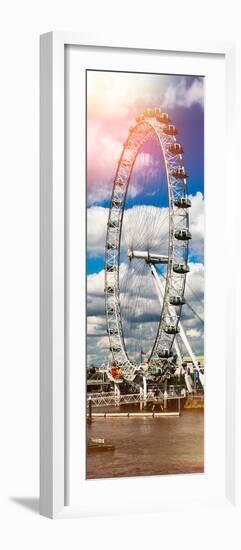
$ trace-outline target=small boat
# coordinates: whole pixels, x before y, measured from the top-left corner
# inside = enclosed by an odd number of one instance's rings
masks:
[[[103,438],[92,438],[88,440],[88,451],[113,451],[115,448],[113,444],[107,440],[106,440]]]

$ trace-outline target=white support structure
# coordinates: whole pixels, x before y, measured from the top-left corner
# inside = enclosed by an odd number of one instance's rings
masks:
[[[202,372],[200,371],[200,367],[196,357],[192,350],[192,349],[186,335],[182,325],[180,321],[179,323],[180,333],[179,333],[182,340],[185,346],[187,351],[191,358],[193,363],[199,374],[199,378],[202,385],[203,387],[204,385],[204,376]]]
[[[161,303],[161,307],[163,304],[164,290],[160,280],[158,276],[157,272],[153,264],[151,262],[150,264],[151,269],[156,285],[156,287],[160,303]],[[181,366],[182,364],[182,358],[179,346],[175,337],[174,344],[172,345],[174,345],[180,364]]]
[[[120,400],[120,389],[119,384],[115,383],[114,384],[114,388],[115,402],[115,406],[119,406]]]
[[[199,374],[199,378],[202,385],[204,388],[204,376],[200,369],[200,367],[196,357],[193,352],[184,330],[182,325],[179,320],[179,327],[180,331],[179,334],[184,344],[187,351],[191,358],[193,363]],[[159,299],[161,304],[161,306],[163,302],[164,292],[163,286],[161,282],[155,267],[151,262],[150,264],[151,270],[155,281]],[[182,361],[180,350],[178,345],[176,339],[175,339],[173,344],[176,350],[179,359]]]
[[[143,399],[144,407],[146,407],[147,401],[147,381],[145,376],[143,376]]]
[[[151,253],[147,251],[128,250],[128,256],[131,260],[133,258],[139,259],[143,259],[147,261],[147,262],[151,262],[163,264],[168,264],[168,256],[166,255],[162,255],[154,253]]]
[[[174,339],[174,344],[173,344],[175,348],[178,358],[179,362],[179,377],[181,377],[182,373],[182,357],[178,342],[177,343],[177,338]]]

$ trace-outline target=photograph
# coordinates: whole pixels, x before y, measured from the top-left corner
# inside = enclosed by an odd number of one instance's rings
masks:
[[[86,424],[87,442],[86,479],[204,473],[204,382],[205,372],[204,327],[204,104],[205,78],[201,75],[162,74],[86,69],[86,208],[87,212],[86,275],[87,282],[86,303]]]

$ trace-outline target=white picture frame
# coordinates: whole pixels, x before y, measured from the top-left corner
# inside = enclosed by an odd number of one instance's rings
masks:
[[[190,44],[186,41],[176,43],[152,39],[106,39],[64,32],[54,32],[41,36],[40,47],[40,247],[40,420],[40,506],[41,514],[52,517],[83,513],[83,507],[66,506],[66,469],[65,465],[67,438],[65,407],[65,384],[66,380],[65,365],[65,232],[64,222],[65,218],[65,105],[64,101],[65,89],[65,45],[73,45],[87,47],[99,47],[148,51],[180,52],[221,55],[225,57],[226,91],[226,158],[228,169],[229,189],[227,195],[235,196],[237,189],[236,165],[233,159],[233,152],[236,148],[236,129],[233,121],[238,118],[235,105],[236,83],[237,73],[235,65],[235,44]],[[240,390],[234,383],[238,376],[237,339],[237,322],[233,305],[237,296],[233,278],[232,286],[225,289],[227,316],[228,321],[225,328],[226,341],[228,341],[226,361],[226,410],[225,414],[226,428],[226,482],[225,496],[217,498],[217,502],[239,504],[241,491],[239,460],[241,458],[238,419],[241,411]],[[236,216],[236,206],[233,200],[226,224],[226,242],[231,243],[224,256],[231,260],[237,247],[237,242],[232,237],[235,232]]]

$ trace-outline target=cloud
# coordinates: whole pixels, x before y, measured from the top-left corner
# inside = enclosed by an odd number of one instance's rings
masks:
[[[164,238],[166,237],[168,229],[168,208],[160,208],[153,206],[142,205],[140,206],[135,206],[125,211],[123,222],[123,242],[130,248],[139,248],[141,243],[143,251],[149,249],[151,243],[153,252],[160,252],[160,243],[163,241],[162,253],[165,253],[166,243],[164,248]],[[88,253],[90,257],[103,257],[105,245],[108,215],[109,210],[100,206],[92,206],[87,209],[87,231]],[[192,237],[190,244],[190,259],[195,256],[195,260],[203,262],[204,234],[204,202],[202,193],[198,192],[195,196],[190,196],[192,202],[192,206],[189,210],[189,220]],[[145,220],[149,221],[144,232],[143,225]],[[155,221],[152,225],[150,220]]]
[[[204,351],[204,328],[203,324],[188,306],[188,303],[204,322],[204,265],[201,263],[190,263],[190,271],[186,279],[185,299],[187,303],[183,307],[181,321],[194,353],[197,355],[203,355]],[[180,338],[178,338],[182,351],[183,355],[186,355],[187,353],[181,342],[180,344]]]
[[[111,354],[109,348],[109,342],[106,332],[105,303],[104,294],[104,269],[101,272],[88,276],[87,286],[88,288],[88,303],[87,307],[88,315],[87,333],[88,337],[88,362],[98,365],[111,360]],[[142,293],[138,304],[140,316],[142,314],[141,325],[141,335],[142,335],[144,351],[148,351],[152,346],[155,336],[160,313],[160,306],[153,285],[152,278],[144,274],[143,275]],[[191,263],[186,285],[185,296],[186,300],[190,305],[198,314],[202,319],[204,312],[204,267],[202,263]],[[204,339],[203,330],[203,325],[188,307],[186,304],[182,309],[182,323],[188,337],[193,350],[196,355],[203,354]],[[132,328],[126,335],[126,340],[132,351],[134,357],[135,353],[138,360],[140,354],[140,330],[138,333],[138,310],[137,312],[137,322],[132,323]],[[128,307],[128,292],[125,300],[121,297],[122,308]],[[182,355],[186,355],[186,351],[181,342]],[[126,269],[122,265],[121,270]]]
[[[87,277],[87,316],[97,317],[102,316],[104,312],[104,274],[106,273],[102,269],[99,273],[92,274]]]
[[[190,196],[192,202],[192,206],[189,210],[189,220],[190,228],[192,235],[192,239],[190,242],[189,250],[189,254],[190,260],[194,255],[197,260],[203,262],[204,252],[204,225],[205,207],[204,200],[203,196],[201,192],[197,192],[195,196]]]
[[[142,234],[142,250],[146,249],[152,241],[152,251],[159,252],[161,231],[166,232],[168,219],[168,209],[144,206],[130,208],[126,213],[126,229],[124,224],[123,233],[122,262],[120,270],[121,310],[126,319],[124,324],[125,334],[129,336],[129,342],[134,354],[141,334],[145,341],[145,351],[150,351],[160,317],[160,308],[152,278],[147,277],[147,265],[141,260],[136,260],[135,264],[126,263],[126,254],[128,246],[136,248],[140,242],[140,229],[143,219],[149,219],[158,213],[159,222],[155,224],[149,224],[150,230]],[[105,301],[104,296],[104,269],[87,277],[88,350],[89,361],[98,364],[111,359],[108,341],[106,337]],[[190,211],[190,228],[193,236],[190,249],[190,258],[195,255],[195,262],[189,261],[190,269],[186,282],[185,296],[187,301],[202,319],[203,318],[204,302],[204,277],[203,254],[204,222],[204,203],[202,194],[198,193],[192,198],[192,207]],[[90,207],[88,211],[88,252],[91,257],[104,257],[104,250],[108,209],[101,207]],[[203,354],[203,327],[186,304],[182,310],[182,321],[191,343],[196,354]],[[131,285],[139,284],[140,295],[135,304],[135,321],[128,320],[129,294]],[[141,320],[141,331],[137,332],[137,325]]]
[[[189,329],[186,331],[186,335],[192,338],[200,338],[201,334],[201,333],[200,329],[199,331],[195,329]]]
[[[101,72],[89,71],[87,76],[88,90],[87,120],[88,124],[87,131],[88,204],[96,204],[104,199],[111,197],[112,183],[115,174],[117,163],[122,151],[123,143],[127,136],[128,130],[138,112],[137,104],[141,89],[145,97],[148,97],[148,79],[142,77],[138,78],[131,74],[121,73]],[[139,91],[137,83],[139,83]]]
[[[194,104],[203,105],[203,84],[201,78],[186,78],[175,76],[128,73],[88,71],[87,78],[87,178],[88,182],[87,191],[88,195],[87,199],[88,205],[99,204],[105,199],[110,199],[112,188],[112,183],[116,170],[117,163],[122,151],[123,143],[127,137],[129,128],[135,121],[135,117],[147,107],[159,106],[165,109],[172,109],[176,107],[189,108]]]
[[[106,336],[102,336],[98,341],[97,344],[97,348],[104,351],[105,353],[108,349],[109,350],[110,343],[109,342],[109,338],[106,334]]]
[[[145,351],[150,351],[155,337],[160,315],[160,307],[152,277],[149,277],[148,266],[141,259],[131,263],[126,261],[127,257],[126,253],[128,246],[135,248],[141,244],[141,250],[147,250],[151,242],[154,253],[160,251],[160,237],[162,230],[165,234],[168,227],[168,209],[144,205],[132,207],[125,212],[126,220],[123,226],[123,243],[120,272],[121,310],[127,320],[124,326],[126,340],[131,348],[133,355],[138,361],[140,354],[140,336],[143,340]],[[96,273],[89,275],[87,279],[88,362],[98,365],[111,360],[108,338],[106,332],[105,303],[104,292],[104,269]],[[202,194],[198,193],[191,197],[192,205],[190,212],[190,228],[193,236],[190,249],[190,258],[195,257],[195,262],[189,261],[190,272],[187,276],[185,294],[186,300],[199,316],[203,319],[204,301],[204,276],[203,253],[204,223],[204,203]],[[88,209],[88,250],[90,257],[103,257],[106,234],[106,226],[108,215],[108,209],[100,206],[93,206]],[[203,325],[188,307],[184,305],[182,311],[182,322],[194,352],[198,355],[203,353]],[[131,285],[139,284],[140,294],[135,304],[135,318],[128,321],[129,296]],[[147,230],[142,232],[143,220],[148,220]],[[153,223],[156,217],[158,222]],[[185,348],[181,350],[186,354]]]
[[[87,233],[88,253],[90,257],[95,257],[103,255],[104,251],[106,236],[108,215],[109,209],[98,206],[93,206],[87,209]]]
[[[87,318],[87,331],[88,337],[98,338],[99,339],[101,337],[106,336],[107,329],[106,324],[106,320],[105,316],[101,315],[97,316],[90,316],[90,314]]]
[[[87,150],[87,161],[88,171],[87,175],[88,179],[87,195],[87,200],[88,204],[94,204],[99,203],[105,199],[110,198],[112,190],[112,182],[115,174],[116,166],[122,150],[122,141],[110,131],[107,131],[100,122],[88,121],[88,127]]]
[[[177,83],[179,84],[173,85],[173,84],[168,87],[164,95],[164,100],[162,104],[163,106],[171,109],[177,106],[188,108],[192,107],[193,104],[197,104],[203,107],[204,97],[203,82],[203,78],[196,78],[189,87],[185,78],[184,78]]]
[[[189,261],[190,271],[188,274],[186,279],[186,283],[185,296],[188,302],[192,303],[193,300],[198,301],[202,301],[204,294],[204,265],[201,263],[190,263]]]

